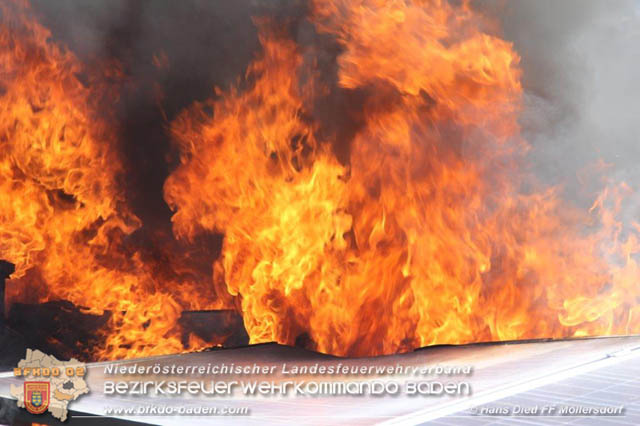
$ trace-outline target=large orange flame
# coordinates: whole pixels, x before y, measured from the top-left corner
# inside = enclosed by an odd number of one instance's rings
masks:
[[[319,0],[312,5],[312,19],[318,31],[334,36],[340,43],[338,78],[340,90],[358,92],[363,98],[361,110],[352,112],[361,124],[351,143],[349,165],[341,165],[325,141],[319,141],[318,125],[311,113],[314,101],[331,89],[307,77],[315,72],[312,61],[303,60],[309,51],[261,20],[262,55],[248,69],[247,89],[216,93],[220,99],[195,105],[176,119],[170,128],[182,153],[182,163],[165,184],[166,199],[176,212],[173,219],[176,235],[187,240],[202,233],[221,232],[225,235],[222,257],[213,264],[217,283],[226,284],[229,293],[240,296],[245,323],[253,343],[275,341],[291,345],[302,336],[308,347],[338,355],[372,355],[403,351],[430,344],[547,337],[559,337],[640,332],[637,302],[640,274],[634,255],[639,252],[637,225],[625,228],[617,220],[626,185],[613,185],[600,196],[592,209],[585,213],[559,199],[557,188],[544,189],[523,171],[528,145],[521,139],[517,122],[521,101],[519,58],[511,44],[483,30],[494,26],[467,5],[444,1]]]
[[[174,211],[174,234],[186,244],[212,232],[225,234],[222,255],[213,261],[213,283],[191,271],[181,253],[153,260],[130,242],[142,224],[128,206],[116,122],[107,111],[116,104],[104,79],[87,69],[69,50],[51,41],[51,34],[34,19],[26,2],[15,0],[0,3],[0,257],[16,264],[17,270],[8,283],[8,302],[65,299],[96,313],[112,312],[101,346],[89,349],[94,358],[122,358],[184,351],[179,318],[183,310],[228,307],[237,300],[253,343],[276,341],[340,355],[372,355],[403,351],[430,344],[530,338],[639,333],[640,224],[620,222],[623,201],[632,191],[625,183],[609,183],[587,212],[561,200],[559,188],[545,188],[525,171],[529,145],[521,138],[518,123],[522,94],[518,56],[511,44],[497,37],[496,26],[465,3],[442,1],[318,0],[310,6],[310,19],[319,33],[340,43],[335,87],[319,76],[316,46],[302,46],[274,21],[258,19],[262,52],[248,68],[245,81],[227,92],[218,89],[213,100],[192,105],[170,124],[171,134],[181,154],[181,164],[165,183],[165,198]],[[344,142],[332,134],[314,109],[335,93],[358,99],[342,119],[353,124],[348,161],[339,161],[334,148]],[[192,337],[190,350],[212,344]]]
[[[116,133],[105,114],[98,113],[99,102],[105,98],[100,81],[84,83],[77,76],[88,73],[72,53],[50,41],[50,33],[35,21],[27,3],[14,1],[1,3],[0,48],[0,257],[16,264],[16,272],[7,286],[8,300],[38,302],[60,299],[67,300],[98,313],[108,310],[112,313],[108,330],[103,330],[105,343],[102,347],[90,348],[96,358],[117,358],[183,351],[177,321],[183,309],[201,308],[207,297],[191,298],[189,288],[192,283],[176,282],[166,284],[154,266],[143,262],[139,253],[126,250],[121,240],[140,226],[140,221],[128,209],[123,194],[122,171],[116,149]]]

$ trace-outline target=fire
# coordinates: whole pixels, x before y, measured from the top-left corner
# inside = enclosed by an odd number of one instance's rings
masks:
[[[518,119],[522,106],[520,59],[512,44],[500,38],[497,26],[464,1],[317,0],[310,4],[308,18],[320,37],[312,43],[297,42],[280,21],[256,18],[262,49],[237,87],[217,90],[211,100],[194,103],[170,123],[170,134],[180,152],[180,164],[164,184],[165,200],[173,210],[173,238],[160,260],[136,246],[136,233],[143,225],[125,197],[126,176],[117,121],[109,111],[115,109],[118,73],[101,76],[52,39],[25,2],[14,0],[0,4],[0,257],[17,265],[7,287],[8,303],[65,300],[96,313],[111,313],[99,347],[85,349],[94,359],[123,358],[180,352],[220,344],[191,335],[185,348],[180,321],[183,310],[238,308],[253,343],[276,341],[338,355],[358,356],[394,353],[434,344],[518,339],[640,333],[639,288],[640,224],[623,222],[624,200],[633,192],[627,184],[610,182],[587,212],[562,199],[560,187],[544,187],[527,170],[528,143],[521,137]],[[189,264],[192,253],[176,249],[200,243],[213,233],[225,235],[221,256],[211,256],[213,278],[196,273]],[[321,41],[329,38],[340,46],[333,75],[324,75]],[[169,58],[161,52],[152,60],[157,67],[169,67]],[[330,130],[344,125],[351,131]]]
[[[82,82],[78,76],[89,73],[72,53],[50,41],[50,32],[35,21],[27,3],[17,2],[2,2],[0,32],[0,257],[14,263],[17,271],[7,285],[8,301],[42,302],[60,299],[89,308],[92,313],[112,312],[108,328],[102,331],[105,343],[99,348],[85,348],[96,358],[119,358],[183,351],[176,323],[183,309],[196,309],[208,299],[192,300],[188,295],[194,283],[182,282],[163,283],[155,265],[144,262],[140,254],[128,248],[123,240],[141,226],[139,219],[130,212],[123,194],[122,170],[117,152],[117,133],[108,116],[97,109],[107,98],[105,85],[99,81]]]
[[[586,213],[559,198],[559,188],[545,188],[524,172],[528,145],[520,136],[518,122],[522,93],[518,55],[510,44],[487,31],[495,26],[464,2],[426,1],[331,0],[313,2],[311,19],[318,32],[334,37],[340,44],[336,89],[318,80],[311,47],[299,45],[272,23],[259,21],[263,52],[247,70],[247,88],[216,92],[220,99],[195,104],[172,123],[171,131],[182,154],[181,164],[165,184],[165,199],[176,212],[173,219],[176,236],[186,240],[212,232],[224,233],[223,254],[214,263],[215,282],[240,298],[243,315],[252,343],[275,341],[287,344],[299,343],[322,352],[352,356],[385,354],[441,343],[632,333],[640,331],[638,319],[638,225],[624,227],[617,219],[627,186],[613,184]],[[330,147],[337,141],[322,140],[321,123],[313,114],[314,104],[333,89],[362,98],[360,109],[349,112],[359,128],[351,141],[348,165],[340,163]]]

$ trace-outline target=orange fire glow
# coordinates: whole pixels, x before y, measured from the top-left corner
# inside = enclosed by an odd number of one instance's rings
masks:
[[[189,266],[160,267],[127,243],[129,237],[142,226],[125,197],[116,121],[105,109],[110,91],[97,75],[85,82],[79,75],[92,75],[70,51],[54,42],[22,1],[2,2],[0,28],[0,257],[16,264],[17,270],[7,285],[8,301],[67,300],[96,313],[112,312],[102,346],[92,349],[95,359],[127,358],[184,351],[179,320],[182,310],[228,308],[236,300],[252,342],[302,343],[308,348],[337,355],[357,356],[396,353],[432,344],[537,338],[640,333],[639,224],[620,222],[624,199],[633,191],[624,183],[610,183],[586,212],[561,199],[559,187],[545,188],[525,171],[529,145],[520,135],[518,121],[522,99],[520,60],[511,43],[496,36],[495,25],[463,1],[316,0],[311,6],[309,18],[317,32],[339,42],[336,88],[320,78],[314,47],[302,45],[271,19],[256,19],[262,51],[249,67],[244,82],[186,110],[170,123],[170,134],[181,154],[180,165],[164,183],[165,200],[173,210],[173,234],[185,244],[212,233],[224,234],[222,254],[212,261],[213,281],[164,270]],[[347,142],[320,130],[325,124],[313,111],[332,91],[359,99],[347,118],[358,126]],[[335,146],[349,143],[349,159],[341,162]],[[192,337],[189,350],[215,344]]]
[[[232,294],[241,296],[244,320],[253,343],[273,341],[292,345],[305,332],[311,347],[322,352],[352,356],[386,354],[432,344],[514,339],[632,333],[640,331],[636,300],[640,276],[634,256],[640,248],[635,231],[623,238],[617,218],[625,185],[602,194],[590,212],[582,212],[559,200],[557,188],[539,189],[532,177],[520,172],[528,146],[519,135],[518,117],[522,94],[518,56],[511,44],[479,29],[491,27],[465,3],[457,7],[445,1],[421,1],[335,0],[314,2],[312,19],[318,31],[335,36],[341,45],[338,75],[340,88],[366,94],[361,110],[355,112],[363,123],[351,143],[349,164],[340,164],[325,141],[318,141],[317,123],[307,118],[314,101],[327,88],[315,86],[300,76],[315,72],[302,60],[308,51],[263,23],[261,27],[262,56],[249,67],[250,89],[219,93],[223,98],[209,103],[214,114],[206,115],[204,106],[198,103],[172,123],[172,132],[182,152],[182,164],[165,184],[166,201],[175,209],[174,229],[181,239],[212,231],[225,233],[223,253],[213,267]]]
[[[107,117],[96,110],[98,101],[104,98],[99,82],[84,84],[77,78],[84,70],[73,54],[49,41],[50,33],[34,20],[25,2],[3,2],[0,9],[3,19],[0,32],[0,257],[16,264],[16,272],[7,285],[8,301],[40,302],[61,299],[89,308],[89,312],[100,313],[108,309],[112,314],[108,328],[104,331],[104,347],[93,348],[95,358],[121,358],[183,351],[176,323],[183,309],[197,309],[206,297],[194,300],[188,296],[191,283],[180,282],[162,285],[152,265],[145,264],[138,253],[125,251],[121,240],[140,226],[140,221],[128,210],[119,179],[122,172],[115,144],[116,134]]]

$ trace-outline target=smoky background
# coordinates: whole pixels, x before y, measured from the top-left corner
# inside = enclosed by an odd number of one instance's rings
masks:
[[[340,52],[335,42],[316,33],[305,18],[309,2],[293,0],[246,0],[232,1],[183,0],[179,2],[164,0],[57,1],[33,0],[33,7],[45,26],[51,28],[53,39],[65,44],[85,62],[107,57],[121,62],[128,83],[115,109],[119,122],[122,155],[126,165],[127,194],[134,211],[154,234],[170,233],[171,213],[163,198],[163,184],[177,162],[166,126],[180,111],[194,102],[214,97],[213,86],[225,88],[237,81],[260,48],[252,16],[269,15],[285,23],[301,45],[315,44],[319,74],[322,81],[335,84],[336,59]],[[523,135],[531,146],[526,167],[544,183],[561,187],[563,197],[588,207],[602,187],[602,176],[633,185],[640,182],[640,104],[640,2],[636,0],[605,2],[594,0],[474,0],[471,5],[499,22],[502,37],[512,42],[521,59],[523,74],[524,104],[520,119]],[[344,113],[358,107],[358,95],[334,91],[334,95],[312,110],[326,134],[341,139],[337,154],[343,160],[348,157],[348,142],[358,127],[357,116]],[[639,202],[631,200],[624,214],[636,220]],[[604,170],[599,160],[609,165]]]
[[[548,0],[534,1],[511,0],[507,1],[480,2],[479,6],[500,20],[505,38],[512,41],[521,58],[523,72],[524,108],[520,118],[524,136],[532,146],[530,154],[531,166],[535,174],[548,184],[563,186],[564,197],[585,205],[592,202],[603,183],[600,177],[605,175],[616,181],[624,180],[632,186],[640,181],[640,127],[638,120],[640,109],[640,82],[637,77],[640,70],[640,2],[633,0],[607,2],[571,0],[559,2]],[[597,163],[601,161],[609,165],[604,169]]]

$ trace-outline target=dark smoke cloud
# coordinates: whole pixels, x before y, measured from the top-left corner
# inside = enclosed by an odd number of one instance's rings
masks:
[[[66,44],[83,59],[114,57],[121,62],[133,84],[123,96],[118,112],[122,125],[123,152],[129,164],[129,196],[142,222],[168,228],[171,214],[163,200],[162,185],[173,167],[171,147],[163,122],[165,118],[157,103],[159,87],[163,98],[162,106],[168,120],[194,101],[213,97],[212,86],[226,87],[240,77],[259,48],[256,29],[250,17],[260,15],[270,15],[289,22],[294,36],[302,45],[316,45],[321,77],[325,82],[335,81],[335,59],[340,52],[335,42],[321,38],[303,18],[309,4],[303,0],[242,0],[230,2],[202,0],[112,0],[79,2],[74,0],[33,0],[34,7],[57,40]],[[596,188],[579,183],[576,175],[600,158],[614,165],[608,173],[631,183],[640,183],[640,148],[638,119],[640,92],[640,4],[637,0],[606,2],[595,0],[477,0],[473,5],[501,21],[504,39],[512,40],[522,59],[525,106],[521,119],[524,135],[533,147],[530,155],[533,171],[547,183],[564,185],[566,196],[585,204],[592,199]],[[357,108],[360,101],[357,94],[337,90],[313,107],[326,138],[339,140],[339,155],[344,162],[348,155],[348,141],[357,129],[357,123],[346,112]],[[166,54],[168,68],[157,68],[152,57],[161,53]]]
[[[163,199],[162,187],[172,166],[171,144],[166,129],[167,123],[192,102],[213,97],[213,86],[226,87],[240,77],[258,48],[257,34],[251,18],[255,8],[250,1],[214,2],[203,0],[186,0],[177,2],[170,0],[113,0],[80,2],[72,0],[32,0],[33,7],[42,17],[43,24],[50,28],[54,39],[68,46],[85,62],[114,59],[121,64],[127,81],[116,109],[121,135],[122,152],[129,172],[126,177],[128,196],[136,214],[151,228],[157,230],[163,228],[169,232],[171,214]]]

